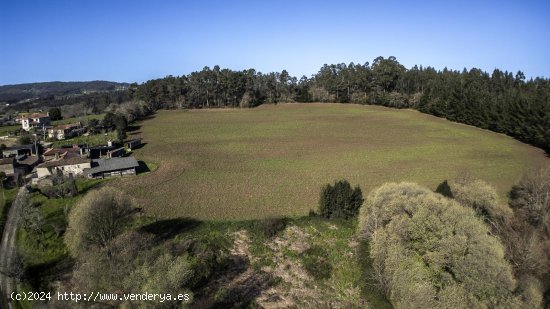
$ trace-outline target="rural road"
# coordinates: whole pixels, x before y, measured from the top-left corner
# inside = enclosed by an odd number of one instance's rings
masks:
[[[17,202],[21,197],[25,189],[24,185],[20,189],[15,200],[12,205],[8,213],[0,245],[0,291],[2,295],[0,299],[0,307],[3,309],[7,302],[9,309],[13,306],[9,300],[9,295],[14,291],[15,285],[15,281],[13,277],[11,277],[9,273],[15,256],[16,250],[15,245],[17,233],[17,229],[19,218],[17,206],[21,203]]]

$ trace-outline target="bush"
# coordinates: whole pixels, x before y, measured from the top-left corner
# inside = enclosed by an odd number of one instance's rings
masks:
[[[285,229],[288,223],[288,219],[283,217],[284,218],[269,218],[259,221],[260,229],[266,237],[271,238],[279,233]]]
[[[48,112],[49,116],[52,121],[61,120],[62,118],[61,110],[59,108],[55,107],[54,108],[50,108]]]
[[[481,180],[473,178],[466,179],[459,179],[451,183],[451,191],[456,201],[463,205],[471,208],[475,210],[477,214],[484,218],[485,221],[504,220],[508,220],[512,215],[512,211],[506,204],[499,204],[498,199],[498,195],[494,187]]]
[[[33,143],[33,139],[32,139],[31,135],[25,132],[18,138],[17,143],[19,145],[26,145],[31,144]]]
[[[358,186],[353,189],[347,180],[341,180],[332,185],[328,184],[323,187],[320,194],[319,211],[321,216],[329,219],[336,218],[342,218],[346,219],[357,216],[360,208],[363,203],[362,191]]]
[[[521,305],[519,299],[513,295],[516,286],[511,267],[504,257],[504,248],[497,238],[490,235],[488,228],[476,215],[473,209],[466,208],[451,200],[415,184],[408,183],[396,184],[386,184],[370,193],[360,215],[359,233],[363,241],[370,241],[370,255],[378,284],[396,308],[446,308],[513,307]]]
[[[40,190],[43,194],[49,198],[64,198],[71,197],[75,196],[78,192],[75,180],[71,177],[64,177],[62,174],[51,177],[51,185],[41,186]]]
[[[307,272],[311,276],[317,280],[324,280],[330,278],[332,270],[332,266],[330,263],[328,254],[326,250],[319,246],[313,246],[303,252],[301,258],[302,264]]]
[[[124,225],[134,212],[131,200],[120,192],[108,187],[104,187],[98,190],[95,190],[89,193],[73,208],[69,214],[67,231],[65,235],[65,242],[73,255],[77,255],[83,253],[91,246],[104,247],[122,231]]]

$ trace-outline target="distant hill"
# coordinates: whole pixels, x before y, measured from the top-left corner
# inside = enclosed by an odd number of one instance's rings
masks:
[[[79,95],[97,92],[110,92],[127,89],[129,85],[128,83],[121,83],[106,81],[69,82],[63,82],[56,81],[52,82],[31,83],[0,86],[0,102],[15,103],[25,100],[48,97],[49,96],[70,96]]]

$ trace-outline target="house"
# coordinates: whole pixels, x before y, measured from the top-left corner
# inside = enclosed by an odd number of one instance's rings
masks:
[[[125,143],[125,147],[130,150],[132,150],[139,147],[142,143],[141,142],[141,138],[137,138],[139,139],[134,139],[126,141]]]
[[[49,129],[48,130],[48,137],[53,139],[60,140],[66,139],[70,138],[74,136],[81,135],[86,130],[82,126],[80,122],[73,124],[58,125]]]
[[[103,159],[92,159],[92,168],[88,169],[84,171],[84,175],[89,178],[104,178],[116,176],[127,176],[136,174],[136,169],[140,166],[134,157],[130,156],[131,157],[118,157]]]
[[[84,153],[82,149],[77,145],[73,145],[72,147],[50,148],[45,151],[43,155],[45,161],[64,158],[65,157],[72,157],[77,156],[82,157]]]
[[[56,174],[59,172],[66,176],[77,176],[82,175],[84,170],[91,168],[91,160],[86,158],[82,158],[78,156],[69,156],[56,160],[52,160],[41,164],[36,167],[37,175],[39,179],[52,175]]]
[[[16,157],[24,155],[30,156],[32,153],[34,149],[34,145],[30,144],[28,145],[22,145],[18,146],[6,147],[2,152],[2,156],[5,158],[12,157]]]
[[[23,116],[23,117],[17,119],[17,122],[20,122],[24,130],[29,131],[33,128],[46,128],[50,126],[51,122],[51,120],[48,114],[34,113],[32,114]]]

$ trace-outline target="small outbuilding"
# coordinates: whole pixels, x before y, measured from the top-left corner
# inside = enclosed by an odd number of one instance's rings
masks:
[[[129,140],[125,142],[125,147],[130,150],[132,150],[141,146],[142,142],[141,143],[141,138],[139,138],[135,139]]]
[[[89,178],[106,178],[116,176],[127,176],[136,174],[136,170],[139,166],[138,162],[134,157],[130,156],[131,157],[116,157],[108,158],[92,159],[92,168],[84,170],[84,175]]]

